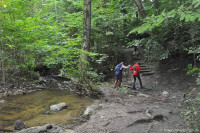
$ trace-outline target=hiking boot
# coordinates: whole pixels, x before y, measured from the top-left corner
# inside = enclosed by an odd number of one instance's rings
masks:
[[[138,90],[134,87],[130,89],[134,90]]]

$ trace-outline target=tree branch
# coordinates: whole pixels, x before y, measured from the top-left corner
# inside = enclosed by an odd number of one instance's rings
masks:
[[[139,11],[143,18],[145,18],[147,16],[142,4],[142,1],[140,0],[134,0],[137,6]]]

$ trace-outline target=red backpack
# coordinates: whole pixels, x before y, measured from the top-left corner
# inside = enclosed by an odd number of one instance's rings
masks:
[[[137,76],[138,74],[138,70],[135,66],[133,69],[132,75]]]

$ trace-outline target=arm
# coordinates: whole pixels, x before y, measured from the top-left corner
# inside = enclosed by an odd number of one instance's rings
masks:
[[[126,66],[122,65],[122,67],[126,69],[130,68],[130,65]]]
[[[139,74],[141,71],[140,66],[137,67]]]
[[[123,69],[123,65],[121,64],[120,70],[122,71]]]
[[[134,66],[132,68],[130,65],[129,70],[133,70]]]

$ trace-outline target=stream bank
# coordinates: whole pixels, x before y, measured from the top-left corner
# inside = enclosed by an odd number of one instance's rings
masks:
[[[176,58],[172,57],[164,61],[157,63],[148,64],[144,66],[145,70],[141,77],[144,89],[130,90],[132,84],[133,78],[129,70],[124,70],[123,74],[122,87],[115,89],[113,88],[114,78],[109,84],[100,86],[99,89],[103,92],[104,96],[101,100],[98,100],[98,104],[104,105],[101,109],[95,111],[91,116],[88,121],[79,126],[74,127],[73,130],[77,133],[167,133],[171,132],[176,133],[186,133],[193,130],[187,127],[184,122],[182,115],[182,110],[186,109],[187,105],[183,102],[190,98],[188,94],[192,92],[192,90],[197,90],[193,93],[194,95],[199,92],[194,77],[186,75],[186,71],[187,65],[191,62],[190,58],[182,57],[186,55],[184,55]],[[133,65],[136,61],[142,62],[141,66],[145,64],[145,61],[140,57],[134,55],[130,57],[133,50],[129,49],[125,49],[122,55],[126,60],[124,61],[126,65],[130,64]],[[136,80],[136,88],[139,88],[139,84]],[[151,70],[146,71],[146,68]]]
[[[56,133],[61,130],[65,130],[70,128],[85,121],[85,119],[80,117],[83,113],[87,106],[94,102],[89,96],[92,94],[84,89],[76,88],[77,85],[72,82],[69,78],[56,76],[52,77],[47,77],[40,77],[39,82],[30,86],[23,87],[17,88],[11,88],[4,90],[0,90],[0,132],[13,132],[11,131],[20,132],[24,130],[18,131],[14,129],[14,124],[16,120],[21,120],[25,123],[26,133],[30,128],[30,132],[39,132],[42,130],[47,132],[46,126],[42,126],[46,123],[48,123],[52,126],[48,126],[48,132],[54,132]],[[66,102],[67,104],[67,109],[63,109],[62,111],[55,112],[49,111],[50,105],[56,104]]]
[[[113,89],[112,83],[110,86],[101,86],[100,90],[104,93],[105,97],[99,101],[99,104],[103,104],[103,108],[95,111],[95,112],[86,123],[76,127],[73,129],[78,133],[157,133],[182,132],[187,133],[188,129],[184,123],[183,119],[181,116],[181,111],[186,108],[184,102],[186,99],[185,95],[192,89],[197,87],[193,78],[186,76],[184,72],[180,69],[172,69],[172,71],[168,73],[164,73],[158,70],[154,75],[141,77],[144,85],[145,89],[136,90],[132,91],[133,90],[121,91],[122,90],[127,90],[123,88]],[[131,84],[132,78],[128,77],[123,80],[124,85]],[[163,92],[167,92],[167,94]]]
[[[185,109],[185,105],[184,101],[187,100],[187,95],[192,89],[197,88],[194,78],[190,76],[186,76],[184,69],[187,67],[185,66],[181,66],[182,63],[186,64],[183,59],[176,63],[172,62],[162,64],[158,67],[152,66],[150,67],[154,73],[150,75],[142,75],[141,78],[145,89],[135,90],[131,90],[127,87],[131,86],[132,82],[132,77],[129,71],[125,69],[123,78],[122,87],[115,89],[113,87],[114,79],[108,84],[103,84],[99,86],[99,90],[103,93],[103,97],[95,101],[92,106],[99,105],[102,107],[93,109],[87,118],[82,118],[84,117],[76,118],[85,122],[81,125],[67,126],[50,124],[52,129],[47,129],[48,126],[36,127],[40,129],[45,128],[45,132],[66,133],[64,132],[81,133],[159,133],[161,132],[166,133],[173,132],[177,133],[180,132],[186,133],[188,129],[183,120],[181,116],[181,111]],[[133,64],[132,59],[128,63]],[[138,81],[135,87],[139,86]],[[134,62],[138,59],[134,58]]]

